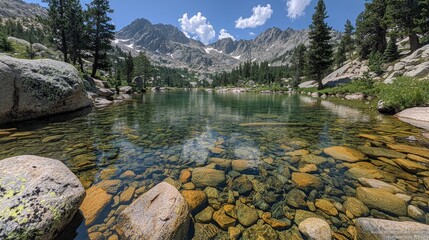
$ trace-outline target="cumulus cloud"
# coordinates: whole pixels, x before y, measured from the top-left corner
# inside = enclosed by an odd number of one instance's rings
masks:
[[[189,18],[187,13],[183,14],[183,17],[178,20],[181,25],[182,30],[184,33],[188,38],[192,37],[192,38],[200,40],[203,44],[208,44],[210,40],[214,38],[216,34],[214,29],[212,25],[207,21],[207,18],[202,15],[201,12],[199,12],[195,15],[190,18]]]
[[[257,35],[253,32],[250,32],[249,34],[250,36],[254,36]]]
[[[242,29],[247,28],[254,28],[260,26],[262,26],[271,16],[273,12],[273,11],[270,4],[267,4],[267,6],[263,6],[259,5],[253,8],[252,11],[253,12],[252,16],[248,18],[244,18],[240,17],[236,22],[236,23],[235,27],[238,28]]]
[[[220,39],[231,38],[232,40],[236,40],[235,39],[232,35],[228,33],[226,29],[221,29],[220,32],[220,34],[218,38],[220,41]]]
[[[304,15],[306,7],[311,3],[311,0],[287,0],[287,3],[288,17],[292,19],[295,19],[299,17]]]

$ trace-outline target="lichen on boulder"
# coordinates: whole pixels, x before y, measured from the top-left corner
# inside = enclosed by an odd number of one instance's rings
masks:
[[[62,231],[71,220],[77,211],[85,196],[85,191],[77,177],[60,161],[52,159],[27,155],[0,160],[0,239],[41,239],[46,240],[55,239]]]

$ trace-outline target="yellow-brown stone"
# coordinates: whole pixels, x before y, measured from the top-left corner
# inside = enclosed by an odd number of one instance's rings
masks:
[[[336,159],[348,162],[355,162],[365,160],[366,158],[365,154],[354,149],[348,147],[340,146],[335,146],[333,147],[326,148],[322,151],[326,154]]]
[[[402,144],[388,144],[387,146],[392,149],[396,151],[405,153],[409,153],[423,157],[428,158],[429,158],[429,149],[420,147],[416,147]]]
[[[185,199],[189,206],[191,210],[192,211],[199,208],[200,207],[207,202],[207,195],[204,191],[198,190],[183,190],[181,193]]]
[[[120,197],[120,201],[121,203],[125,203],[129,202],[133,198],[135,190],[137,190],[133,187],[130,187],[128,188],[121,193]]]
[[[85,222],[87,226],[88,225],[92,224],[95,220],[96,218],[107,205],[108,205],[112,198],[112,195],[108,194],[107,193],[106,191],[99,187],[95,186],[93,186],[86,191],[86,196],[80,208],[86,220]]]
[[[180,182],[184,184],[184,183],[188,183],[191,179],[191,174],[190,170],[186,169],[183,169],[180,174],[179,181],[180,179]]]
[[[322,180],[318,177],[310,174],[294,172],[293,174],[292,172],[292,182],[299,188],[305,189],[308,188],[319,188],[323,187],[323,185]]]
[[[325,213],[329,215],[334,216],[338,215],[338,211],[332,203],[327,200],[323,199],[317,199],[315,202],[315,206],[321,210]]]

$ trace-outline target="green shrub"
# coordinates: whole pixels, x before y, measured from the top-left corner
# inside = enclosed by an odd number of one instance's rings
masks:
[[[376,51],[373,51],[369,56],[368,62],[369,68],[370,70],[374,72],[378,75],[381,75],[383,72],[382,68],[383,60],[383,56],[380,52]]]
[[[7,39],[7,38],[4,34],[0,32],[0,51],[9,52],[13,51],[13,48],[11,44]]]
[[[393,109],[397,112],[407,108],[421,106],[429,106],[429,80],[418,80],[413,78],[405,77],[400,77],[395,80],[392,84],[382,84],[378,86],[378,96],[380,100],[384,101],[386,107],[392,109]]]

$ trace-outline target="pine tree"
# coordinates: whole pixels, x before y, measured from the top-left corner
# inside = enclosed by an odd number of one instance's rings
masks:
[[[312,18],[312,23],[310,26],[310,30],[309,37],[310,41],[309,52],[309,73],[314,77],[318,84],[318,89],[322,89],[323,87],[322,79],[327,70],[331,67],[332,63],[332,57],[333,53],[331,41],[331,37],[330,33],[331,29],[325,21],[327,17],[326,7],[323,0],[319,0],[315,9],[315,12]]]
[[[390,38],[390,40],[386,49],[383,56],[385,61],[387,62],[391,62],[399,58],[399,54],[395,36],[392,35]]]
[[[67,0],[42,0],[48,4],[48,13],[49,17],[48,20],[48,24],[51,30],[52,40],[57,47],[62,53],[64,62],[68,62],[68,53],[67,30],[68,32],[67,23],[66,12],[67,8],[66,4]]]
[[[421,11],[419,16],[417,17],[416,22],[416,23],[418,27],[418,31],[422,34],[426,35],[429,34],[429,0],[420,0],[419,2]]]
[[[349,53],[349,59],[352,60],[352,56],[353,52],[355,49],[355,45],[354,41],[352,37],[354,29],[354,28],[350,20],[347,20],[345,26],[345,31],[344,35],[342,39],[344,46],[343,45],[345,52]]]
[[[131,52],[129,52],[125,60],[125,64],[126,78],[128,85],[130,85],[132,80],[132,76],[134,71],[134,62],[133,58],[131,54]]]
[[[303,75],[304,77],[305,70],[307,63],[306,55],[307,49],[305,45],[304,44],[300,44],[294,49],[291,62],[292,62],[292,68],[294,72],[292,79],[292,88],[297,88],[300,83],[300,80]]]
[[[115,26],[111,22],[111,18],[107,15],[114,12],[110,7],[108,0],[93,0],[88,6],[86,22],[88,31],[89,48],[93,54],[93,58],[92,71],[91,76],[95,77],[98,70],[101,69],[107,69],[109,65],[107,57],[107,52],[112,49],[111,42],[114,38],[114,34]]]
[[[134,59],[135,65],[135,75],[140,76],[143,78],[143,88],[147,88],[146,87],[147,82],[151,79],[153,70],[150,62],[148,58],[144,53],[140,52],[140,54]]]
[[[70,58],[73,64],[79,63],[81,71],[84,71],[83,67],[82,54],[81,52],[86,48],[86,44],[88,40],[85,34],[84,16],[84,12],[82,8],[81,4],[79,0],[68,0],[67,5],[66,11],[67,25],[67,31],[68,43],[70,47]]]
[[[335,63],[337,67],[338,68],[342,67],[346,61],[347,59],[346,55],[347,51],[346,48],[347,50],[346,44],[344,38],[340,41],[340,42],[335,53]]]
[[[418,19],[422,11],[421,4],[422,0],[387,0],[386,16],[386,20],[388,24],[392,29],[399,30],[401,35],[405,35],[409,37],[410,49],[412,53],[420,47],[418,32]]]
[[[358,48],[359,55],[363,59],[367,59],[370,53],[374,51],[383,52],[385,51],[387,44],[386,37],[387,31],[387,27],[385,19],[385,15],[387,6],[387,0],[373,0],[365,4],[365,10],[358,17],[356,21],[356,41]]]

